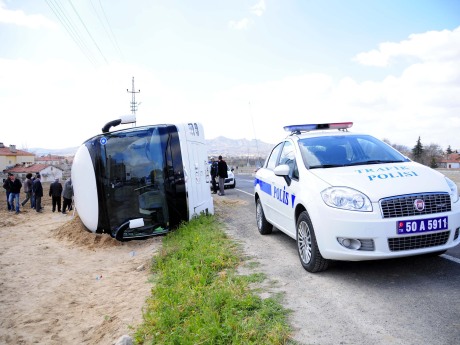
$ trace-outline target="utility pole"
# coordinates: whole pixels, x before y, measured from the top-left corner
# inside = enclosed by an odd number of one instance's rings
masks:
[[[135,95],[136,93],[140,93],[140,90],[136,91],[135,92],[134,81],[134,77],[132,77],[132,89],[130,92],[128,88],[127,91],[127,92],[132,94],[132,99],[130,104],[131,106],[131,112],[134,116],[136,113],[138,104],[137,103],[135,99]]]

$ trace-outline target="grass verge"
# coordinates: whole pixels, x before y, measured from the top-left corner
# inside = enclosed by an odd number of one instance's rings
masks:
[[[281,306],[279,296],[263,299],[258,296],[249,284],[262,281],[265,277],[259,273],[244,276],[236,274],[236,269],[243,261],[235,242],[228,238],[214,216],[202,216],[188,223],[184,223],[179,229],[169,234],[164,238],[161,252],[154,259],[152,267],[155,278],[151,296],[148,300],[144,312],[144,323],[136,330],[134,341],[139,344],[286,344],[289,338],[290,327],[287,322],[288,311]]]

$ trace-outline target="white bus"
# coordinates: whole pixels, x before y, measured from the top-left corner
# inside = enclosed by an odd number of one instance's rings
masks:
[[[107,233],[119,240],[148,237],[165,233],[176,227],[183,221],[187,221],[200,214],[214,214],[213,201],[210,192],[210,174],[203,128],[199,122],[185,124],[166,124],[137,127],[109,132],[107,126],[103,128],[103,133],[93,137],[84,142],[75,155],[71,173],[74,192],[75,205],[81,220],[88,230],[95,233]]]

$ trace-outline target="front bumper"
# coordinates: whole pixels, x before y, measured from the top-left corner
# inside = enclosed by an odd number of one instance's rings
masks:
[[[417,255],[446,250],[460,244],[460,204],[455,207],[453,211],[439,214],[399,218],[382,218],[378,205],[374,205],[374,212],[364,212],[348,211],[332,208],[325,205],[316,213],[310,213],[314,228],[318,245],[322,256],[327,259],[353,261],[384,259],[403,257]],[[397,223],[404,220],[427,219],[442,216],[448,216],[448,230],[418,232],[411,234],[397,234]],[[349,248],[343,246],[343,239],[350,240],[355,244]]]

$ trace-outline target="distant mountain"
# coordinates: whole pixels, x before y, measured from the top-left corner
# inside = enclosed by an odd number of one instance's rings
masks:
[[[254,157],[266,157],[274,145],[253,139],[252,140],[242,139],[232,139],[221,136],[214,139],[206,140],[208,147],[208,154],[211,156],[216,156],[221,155],[225,157],[239,157],[243,156],[245,157],[249,156]],[[79,147],[68,147],[70,148],[58,149],[32,148],[26,150],[29,152],[33,153],[38,156],[54,155],[67,156],[74,156],[78,148]]]
[[[214,139],[206,140],[208,147],[208,151],[209,155],[214,155],[216,156],[221,155],[225,157],[250,156],[264,157],[269,154],[274,145],[257,140],[253,139],[252,140],[242,139],[231,139],[221,136]]]
[[[59,149],[55,149],[35,148],[30,148],[25,151],[32,153],[33,153],[37,156],[57,155],[62,156],[74,156],[78,148],[79,147],[68,147],[70,148]]]

